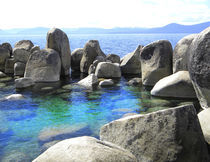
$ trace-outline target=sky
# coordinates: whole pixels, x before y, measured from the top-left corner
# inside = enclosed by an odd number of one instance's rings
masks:
[[[2,0],[0,13],[1,17],[0,29],[22,28],[43,27],[50,27],[67,28],[90,27],[110,28],[119,27],[158,27],[166,25],[170,23],[178,23],[187,25],[210,21],[210,0]]]

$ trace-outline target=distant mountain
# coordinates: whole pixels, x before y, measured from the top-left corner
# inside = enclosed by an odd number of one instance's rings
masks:
[[[110,29],[96,28],[63,28],[62,30],[68,34],[129,34],[148,33],[198,33],[205,29],[205,28],[210,27],[210,22],[204,22],[206,23],[202,23],[193,25],[184,25],[173,23],[167,25],[162,27],[150,28],[114,28]],[[0,35],[11,34],[31,35],[38,35],[45,34],[48,32],[49,28],[41,27],[37,27],[35,28],[24,28],[14,29],[4,30],[0,30]]]

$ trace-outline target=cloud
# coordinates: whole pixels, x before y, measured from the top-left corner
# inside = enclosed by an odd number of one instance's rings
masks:
[[[107,28],[118,27],[150,27],[166,25],[166,24],[174,22],[178,23],[187,24],[198,23],[210,20],[210,4],[208,0],[178,0],[174,1],[164,0],[87,0],[61,0],[57,1],[47,0],[38,0],[34,1],[24,0],[8,0],[1,2],[1,6],[0,14],[2,15],[0,28],[29,27],[41,26],[52,27],[103,27]]]

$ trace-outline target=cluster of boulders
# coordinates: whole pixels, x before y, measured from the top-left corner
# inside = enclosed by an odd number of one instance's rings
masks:
[[[65,161],[106,161],[186,161],[195,162],[199,161],[204,162],[209,161],[209,157],[205,141],[210,144],[210,128],[208,124],[210,121],[210,58],[210,27],[200,33],[187,36],[180,40],[173,51],[170,41],[164,40],[159,40],[151,43],[145,46],[138,46],[134,52],[128,54],[121,59],[118,55],[114,54],[105,55],[100,46],[98,40],[91,40],[87,42],[83,48],[76,49],[71,54],[69,42],[67,35],[59,29],[54,28],[47,33],[47,48],[41,50],[30,41],[25,40],[16,43],[14,49],[7,43],[0,45],[0,70],[6,73],[11,73],[24,77],[15,80],[17,88],[22,88],[34,85],[37,82],[54,82],[59,81],[61,77],[67,77],[70,73],[70,69],[75,72],[84,73],[89,75],[76,84],[89,88],[96,86],[109,86],[114,84],[114,78],[119,78],[123,75],[138,75],[142,78],[134,78],[127,83],[131,85],[142,83],[145,86],[152,86],[151,95],[162,97],[170,97],[198,99],[203,110],[197,115],[193,105],[187,105],[160,111],[144,115],[138,115],[126,117],[108,124],[101,128],[100,140],[88,137],[81,137],[60,142],[49,149],[33,161],[57,161],[61,158]],[[82,148],[88,148],[84,151]]]

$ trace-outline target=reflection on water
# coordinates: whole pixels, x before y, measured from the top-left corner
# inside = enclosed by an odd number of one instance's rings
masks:
[[[63,139],[86,135],[91,136],[98,137],[100,128],[103,125],[111,121],[119,118],[128,113],[143,113],[156,111],[181,104],[182,100],[168,100],[151,97],[147,88],[139,86],[130,86],[126,85],[127,79],[123,78],[115,81],[115,86],[111,87],[101,88],[94,90],[87,90],[75,84],[80,78],[76,77],[74,79],[51,84],[38,84],[31,90],[18,91],[27,97],[23,100],[17,101],[0,101],[0,116],[1,120],[0,127],[0,161],[6,161],[13,160],[18,158],[22,161],[30,161],[32,160],[49,147]],[[0,97],[2,98],[10,94],[16,93],[13,80],[9,80],[9,82],[0,82],[4,84],[4,86],[0,86]]]

